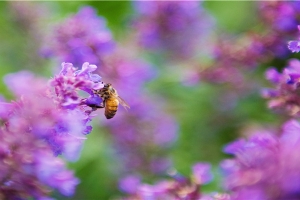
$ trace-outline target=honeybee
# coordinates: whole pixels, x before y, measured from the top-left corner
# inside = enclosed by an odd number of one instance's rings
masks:
[[[103,103],[102,108],[105,108],[105,113],[104,113],[107,119],[110,119],[114,117],[118,109],[119,104],[120,104],[126,109],[131,107],[119,96],[118,95],[117,90],[112,87],[112,84],[108,83],[104,85],[104,87],[99,90],[95,91],[95,94],[97,94],[103,99]]]

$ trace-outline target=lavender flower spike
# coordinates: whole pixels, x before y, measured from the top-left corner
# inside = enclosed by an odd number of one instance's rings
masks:
[[[49,43],[48,47],[43,49],[42,52],[45,56],[50,57],[58,57],[61,61],[65,61],[70,62],[77,66],[81,65],[82,63],[88,61],[100,65],[102,61],[103,56],[108,55],[114,50],[115,44],[112,35],[110,31],[106,26],[106,22],[104,18],[98,16],[95,10],[91,7],[83,7],[75,14],[71,16],[62,22],[55,28],[54,32],[49,39]]]
[[[200,6],[198,1],[185,1],[187,2],[179,1],[139,1],[134,3],[134,7],[138,14],[135,19],[134,26],[137,36],[139,44],[147,49],[163,52],[168,52],[174,58],[188,58],[193,56],[197,51],[197,45],[201,44],[202,37],[204,38],[210,28],[209,22],[212,21],[207,13]]]
[[[92,127],[88,124],[92,119],[90,108],[85,102],[86,98],[81,97],[78,92],[81,90],[91,94],[89,98],[94,96],[93,91],[102,87],[102,82],[100,82],[100,76],[93,74],[97,67],[88,63],[84,63],[82,69],[78,70],[70,63],[62,63],[62,69],[60,73],[50,80],[50,84],[44,79],[36,77],[31,73],[27,71],[7,75],[4,79],[7,85],[13,92],[17,98],[14,102],[8,103],[0,102],[0,118],[1,122],[0,133],[0,199],[47,199],[52,189],[56,189],[62,194],[66,196],[71,196],[75,190],[75,186],[79,183],[78,179],[74,177],[71,171],[66,170],[64,162],[56,156],[61,154],[69,160],[74,161],[78,159],[85,136],[91,131]]]
[[[291,59],[288,64],[288,66],[284,69],[282,73],[277,72],[274,68],[269,69],[266,73],[267,79],[272,82],[275,86],[275,88],[269,89],[265,89],[262,93],[263,97],[270,99],[268,103],[269,108],[283,110],[287,111],[289,115],[295,116],[299,116],[300,112],[300,96],[298,91],[300,86],[300,61],[296,59]]]
[[[70,196],[74,193],[75,187],[79,182],[79,180],[73,176],[71,171],[66,170],[65,163],[61,159],[54,156],[51,147],[40,135],[36,135],[37,127],[35,126],[39,123],[45,125],[44,122],[47,122],[47,118],[43,118],[41,114],[39,119],[29,114],[27,109],[23,109],[22,107],[28,107],[28,105],[18,103],[14,103],[8,108],[6,117],[1,116],[1,120],[5,122],[0,131],[0,159],[1,163],[0,168],[0,199],[40,199],[47,198],[51,191],[51,189],[56,189],[65,196]],[[32,116],[36,122],[36,124],[29,120]],[[21,115],[22,111],[27,117]],[[46,132],[48,127],[44,127]]]

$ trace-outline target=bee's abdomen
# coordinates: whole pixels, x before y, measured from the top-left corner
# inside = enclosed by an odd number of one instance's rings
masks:
[[[118,109],[119,101],[115,98],[110,98],[106,100],[105,105],[106,103],[105,110],[105,115],[107,119],[110,119],[114,117]]]

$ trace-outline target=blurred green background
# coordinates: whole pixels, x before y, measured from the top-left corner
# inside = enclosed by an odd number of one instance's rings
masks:
[[[166,109],[178,122],[180,127],[178,140],[172,147],[169,152],[175,167],[181,173],[188,176],[191,171],[191,166],[197,162],[212,162],[214,171],[215,180],[208,185],[203,187],[203,191],[220,191],[218,163],[227,156],[221,152],[224,145],[238,137],[241,131],[251,126],[270,125],[275,124],[280,119],[266,108],[266,102],[260,96],[259,90],[254,90],[230,100],[230,95],[236,96],[236,92],[225,85],[216,85],[203,83],[193,86],[183,86],[175,73],[171,73],[170,67],[156,61],[149,61],[157,64],[160,76],[146,85],[151,95],[163,97],[166,101]],[[74,170],[76,175],[81,181],[74,196],[69,199],[113,199],[122,195],[117,188],[117,183],[119,176],[118,170],[121,164],[115,159],[110,137],[105,130],[98,126],[94,120],[95,128],[86,141],[80,160],[69,164],[70,168]],[[38,50],[40,46],[32,35],[29,27],[24,27],[18,18],[11,11],[9,2],[0,2],[0,42],[0,76],[20,70],[29,70],[46,77],[52,77],[51,67],[53,62],[40,57]],[[53,23],[58,22],[71,14],[76,13],[81,6],[89,5],[97,9],[98,14],[105,17],[117,41],[122,41],[129,30],[127,24],[130,20],[133,13],[132,3],[128,1],[88,1],[80,2],[58,1],[56,2],[33,2],[48,8],[48,12],[44,20],[45,29]],[[204,1],[203,5],[215,18],[217,27],[215,34],[227,33],[238,35],[249,29],[255,28],[257,23],[255,13],[255,2],[249,1]],[[257,80],[261,80],[260,84],[264,84],[264,70],[269,64],[265,64],[256,71]],[[0,86],[1,94],[8,99],[13,98],[1,81]],[[68,198],[54,194],[57,199],[64,199]],[[223,101],[227,96],[229,101]]]

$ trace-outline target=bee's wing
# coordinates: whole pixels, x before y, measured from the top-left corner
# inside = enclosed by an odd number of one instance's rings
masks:
[[[119,102],[126,110],[130,108],[130,106],[125,102],[127,101],[123,100],[120,96],[117,96],[117,98],[119,101]]]

